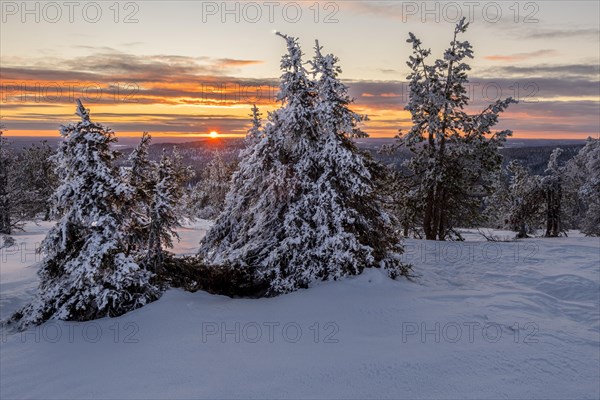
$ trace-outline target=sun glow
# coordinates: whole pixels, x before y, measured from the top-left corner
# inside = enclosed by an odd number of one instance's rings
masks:
[[[217,138],[219,135],[220,134],[216,131],[211,131],[209,134],[210,137],[213,138]]]

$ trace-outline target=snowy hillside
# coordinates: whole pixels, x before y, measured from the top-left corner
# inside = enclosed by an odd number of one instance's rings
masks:
[[[274,298],[250,300],[171,290],[156,302],[118,318],[79,323],[50,322],[22,333],[2,335],[0,355],[0,398],[72,399],[125,398],[422,398],[599,398],[600,351],[599,288],[599,239],[572,234],[569,238],[535,239],[505,243],[489,243],[472,234],[462,244],[406,240],[406,258],[422,276],[416,281],[393,281],[378,270],[368,270],[360,276],[329,283]],[[32,251],[49,226],[27,226],[27,233],[13,235],[19,246],[2,249],[0,269],[0,302],[2,319],[30,299],[37,282]],[[176,249],[179,254],[195,253],[208,221],[178,230],[183,240]]]

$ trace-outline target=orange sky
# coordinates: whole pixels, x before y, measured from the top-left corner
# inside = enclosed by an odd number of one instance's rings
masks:
[[[201,136],[213,131],[228,136],[243,136],[248,126],[248,115],[251,105],[257,103],[264,115],[278,106],[274,99],[277,91],[276,80],[256,80],[228,77],[183,75],[159,79],[150,75],[144,76],[143,83],[131,83],[136,77],[95,75],[92,79],[77,81],[62,81],[40,80],[40,76],[57,74],[54,70],[37,71],[6,68],[2,74],[2,117],[8,135],[36,136],[56,136],[59,124],[74,120],[74,98],[81,98],[97,120],[109,125],[121,136],[137,136],[144,130],[156,136]],[[598,116],[594,111],[599,102],[588,93],[582,93],[578,96],[568,96],[568,92],[547,93],[534,87],[515,92],[514,86],[526,86],[527,82],[487,79],[473,80],[469,89],[474,111],[499,98],[515,94],[522,103],[513,106],[502,116],[499,128],[511,128],[518,138],[585,138],[597,132]],[[393,137],[401,127],[404,131],[410,127],[410,114],[402,109],[407,102],[408,90],[405,82],[355,80],[347,82],[356,101],[353,107],[356,112],[369,115],[370,120],[364,124],[364,130],[374,137]]]

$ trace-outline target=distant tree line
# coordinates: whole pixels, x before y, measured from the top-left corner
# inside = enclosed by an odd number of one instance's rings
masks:
[[[0,233],[9,235],[15,231],[22,229],[25,221],[37,219],[49,220],[51,211],[51,203],[50,198],[58,184],[58,180],[53,162],[51,158],[53,151],[49,145],[44,141],[39,144],[35,144],[19,152],[14,151],[9,140],[5,137],[3,129],[0,125]]]

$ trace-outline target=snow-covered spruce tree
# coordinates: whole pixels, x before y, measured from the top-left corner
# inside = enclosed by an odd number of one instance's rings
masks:
[[[9,141],[4,137],[4,133],[0,125],[0,234],[5,234],[9,235],[16,230],[22,230],[26,220],[35,218],[41,198],[37,185],[38,180],[32,180],[32,176],[39,174],[27,157],[30,153],[30,148],[18,154],[12,149]]]
[[[260,113],[258,107],[255,105],[253,105],[250,116],[252,119],[252,123],[251,127],[248,131],[246,137],[246,141],[247,145],[251,145],[261,140],[263,136],[262,117],[262,113]]]
[[[144,258],[148,241],[148,233],[150,214],[150,207],[152,200],[153,191],[156,184],[156,163],[151,161],[148,153],[151,140],[151,136],[146,132],[144,132],[138,145],[134,149],[128,157],[129,167],[125,171],[125,179],[129,185],[133,190],[133,195],[126,206],[129,212],[126,216],[127,218],[127,227],[126,229],[128,249],[133,252],[140,253],[141,258]]]
[[[533,233],[541,224],[543,217],[544,193],[539,175],[533,175],[516,161],[512,161],[508,166],[508,170],[511,174],[506,201],[506,221],[509,228],[517,233],[517,238],[524,238],[529,237],[528,234]]]
[[[544,192],[546,203],[546,237],[557,237],[561,234],[565,234],[565,229],[563,225],[562,207],[563,193],[563,172],[564,168],[559,165],[558,157],[564,152],[561,148],[556,148],[550,156],[546,170],[546,174],[541,180],[541,184]]]
[[[117,140],[111,130],[91,121],[89,114],[78,99],[77,115],[81,118],[80,122],[61,127],[62,142],[55,158],[61,183],[54,196],[55,212],[60,219],[47,235],[41,246],[45,256],[41,264],[39,290],[36,298],[12,317],[20,328],[41,323],[49,319],[74,320],[80,321],[109,316],[117,316],[146,304],[158,298],[161,292],[151,283],[152,274],[140,268],[133,258],[126,252],[122,205],[127,203],[133,191],[123,180],[113,163],[118,154],[109,146]]]
[[[579,225],[582,232],[589,236],[600,236],[600,139],[594,139],[590,137],[587,140],[586,144],[573,159],[570,160],[566,167],[569,184],[574,184],[577,189],[582,210]]]
[[[237,166],[237,162],[226,162],[220,151],[216,150],[213,154],[212,158],[200,174],[200,179],[198,183],[189,190],[189,197],[187,201],[188,215],[195,218],[215,219],[223,209],[225,203],[225,199],[230,187],[231,178]]]
[[[387,207],[396,218],[402,229],[403,237],[411,237],[421,239],[423,238],[422,225],[422,208],[417,193],[414,189],[416,180],[411,176],[404,176],[402,172],[397,170],[393,167],[387,167],[387,173],[382,190],[391,200],[387,203]]]
[[[508,216],[511,203],[511,193],[509,188],[510,182],[510,177],[507,171],[501,169],[495,176],[491,194],[485,197],[483,214],[485,219],[486,226],[492,228],[499,229],[508,228]]]
[[[9,148],[8,140],[4,136],[3,126],[0,124],[0,234],[12,234],[11,213],[11,195],[9,189],[9,171],[12,170],[14,162],[13,163],[14,158]]]
[[[416,190],[423,206],[423,229],[427,240],[445,240],[457,234],[453,228],[460,224],[472,224],[477,222],[482,199],[489,193],[494,174],[501,166],[501,156],[497,150],[512,133],[508,130],[492,133],[491,129],[498,121],[498,115],[515,101],[511,98],[495,102],[478,114],[471,115],[464,111],[469,103],[466,87],[468,81],[467,72],[471,67],[464,61],[474,56],[469,42],[457,40],[458,35],[464,33],[468,26],[464,18],[456,25],[453,39],[442,57],[429,66],[426,62],[432,51],[421,48],[421,41],[411,33],[408,42],[412,44],[413,54],[407,63],[412,71],[409,77],[410,98],[406,110],[411,112],[413,125],[408,133],[399,135],[399,143],[412,151],[413,157],[407,164],[418,184]]]
[[[337,65],[339,59],[332,54],[324,55],[321,52],[322,48],[316,40],[315,47],[315,55],[311,63],[313,76],[316,80],[316,88],[318,93],[317,100],[317,111],[320,123],[324,125],[322,129],[339,138],[343,144],[356,148],[353,142],[347,139],[352,138],[368,137],[368,135],[359,129],[358,124],[368,120],[367,116],[358,114],[351,111],[348,107],[353,102],[348,93],[348,88],[340,81],[339,76],[342,72],[341,67]]]
[[[173,165],[173,160],[164,150],[156,172],[156,183],[153,187],[149,209],[148,240],[146,248],[146,255],[143,263],[144,267],[157,273],[162,266],[164,259],[164,254],[163,249],[173,247],[173,238],[180,239],[175,229],[179,225],[177,211],[176,213],[178,202],[182,195],[182,188],[177,180],[177,172]]]
[[[172,150],[170,157],[171,161],[170,160],[174,173],[174,177],[182,193],[184,189],[191,179],[195,176],[195,172],[192,167],[185,164],[183,156],[176,145]]]
[[[191,216],[187,208],[189,203],[189,199],[186,193],[190,191],[192,186],[191,181],[196,175],[196,173],[194,169],[184,161],[184,157],[178,146],[173,146],[170,157],[171,159],[171,164],[175,173],[175,179],[179,188],[177,202],[177,207],[176,211],[177,215],[183,218]],[[186,151],[187,155],[189,157],[188,151]]]
[[[582,151],[586,160],[586,169],[588,173],[587,178],[582,186],[580,190],[580,195],[584,200],[587,208],[584,220],[581,226],[582,232],[589,236],[600,236],[600,139],[590,139]]]
[[[49,220],[52,207],[51,200],[52,196],[58,185],[58,177],[55,172],[55,166],[51,158],[55,151],[44,141],[39,144],[34,144],[24,150],[19,156],[17,161],[19,165],[19,179],[25,187],[23,191],[29,194],[20,198],[20,202],[24,204],[27,209],[26,215],[32,219],[37,218],[38,214],[42,214],[44,220]]]
[[[317,57],[314,64],[320,76],[329,75],[325,80],[311,80],[302,60],[302,53],[296,38],[279,34],[286,40],[288,53],[283,56],[279,100],[283,106],[271,114],[262,139],[242,153],[239,169],[232,178],[232,187],[226,198],[225,209],[202,242],[200,253],[207,263],[251,270],[257,286],[266,285],[269,296],[307,287],[312,281],[337,279],[347,275],[359,274],[366,266],[387,268],[392,276],[408,275],[410,269],[400,262],[401,240],[395,233],[392,219],[383,210],[366,160],[349,138],[357,129],[349,122],[354,114],[337,101],[346,101],[345,88],[338,81],[332,55],[326,62]]]

